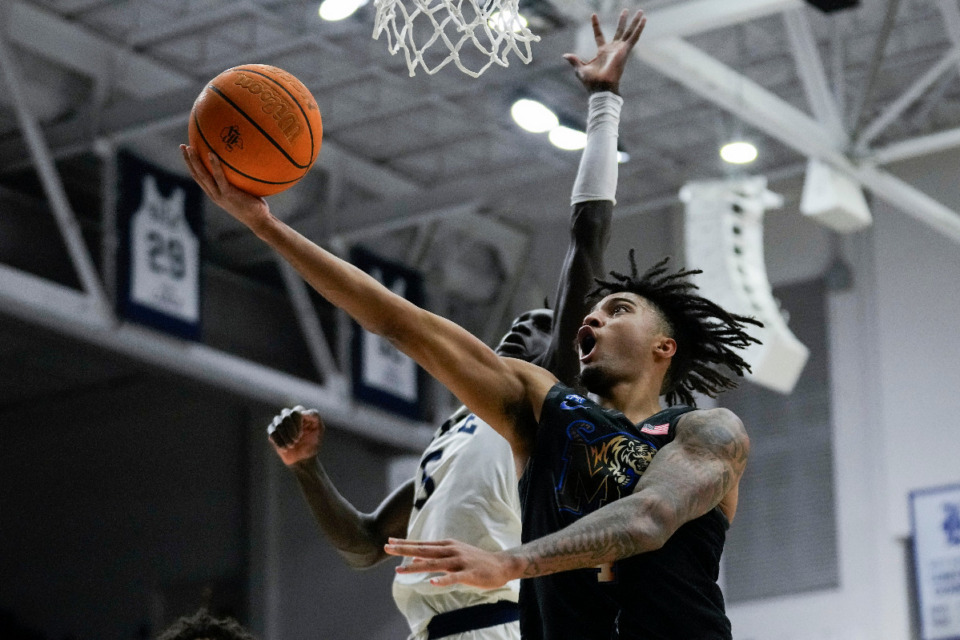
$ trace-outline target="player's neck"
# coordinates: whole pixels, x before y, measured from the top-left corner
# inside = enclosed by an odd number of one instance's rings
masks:
[[[630,420],[635,423],[639,422],[650,416],[655,414],[663,409],[660,405],[659,394],[660,385],[649,381],[627,381],[613,385],[598,398],[602,406],[619,410]]]

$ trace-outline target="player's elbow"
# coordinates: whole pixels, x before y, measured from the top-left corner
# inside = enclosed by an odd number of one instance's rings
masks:
[[[337,551],[343,560],[352,570],[365,570],[374,567],[387,557],[386,552],[374,552],[356,553],[342,549]]]
[[[632,537],[637,543],[639,553],[657,550],[664,546],[669,539],[682,523],[680,522],[676,512],[668,500],[660,496],[652,495],[641,496],[635,517],[631,519],[629,530]]]

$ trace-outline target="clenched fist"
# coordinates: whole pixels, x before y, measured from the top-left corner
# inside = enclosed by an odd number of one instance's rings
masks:
[[[299,405],[292,408],[285,408],[273,419],[267,430],[269,438],[278,455],[288,467],[304,460],[314,458],[319,452],[325,430],[325,426],[317,410],[307,409]]]

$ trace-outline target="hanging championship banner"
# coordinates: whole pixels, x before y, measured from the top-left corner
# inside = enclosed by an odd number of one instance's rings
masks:
[[[117,201],[117,312],[123,317],[187,339],[199,340],[201,323],[200,305],[201,285],[200,277],[202,222],[202,191],[193,181],[164,171],[126,152],[117,154],[119,191]]]
[[[413,419],[420,419],[422,415],[421,396],[425,381],[425,374],[415,361],[399,351],[386,339],[363,330],[358,324],[353,323],[352,350],[352,367],[354,396],[358,399]],[[423,304],[423,277],[417,272],[401,265],[384,260],[361,248],[353,248],[351,252],[351,262],[392,291],[419,306]]]
[[[960,640],[960,485],[946,487],[916,491],[910,494],[915,561],[915,572],[922,640]]]

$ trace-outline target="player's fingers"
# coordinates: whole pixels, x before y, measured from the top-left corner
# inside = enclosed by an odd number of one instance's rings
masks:
[[[271,435],[278,429],[282,421],[285,417],[288,410],[286,408],[273,417],[270,423],[267,427],[267,433]]]
[[[593,29],[595,40],[598,47],[605,44],[605,39],[603,35],[598,16],[595,12],[591,17],[591,22]]]
[[[412,557],[419,559],[428,558],[434,559],[451,557],[452,552],[451,548],[446,545],[440,545],[428,543],[408,543],[401,541],[394,541],[391,539],[384,547],[385,552],[390,555]]]
[[[577,69],[581,66],[585,65],[586,63],[576,55],[571,53],[567,53],[562,56],[573,68]]]
[[[273,419],[271,423],[268,427],[268,434],[273,442],[280,447],[287,447],[294,443],[298,437],[300,432],[299,426],[294,418],[297,414],[297,407],[293,409],[285,408],[278,414]]]
[[[271,440],[278,448],[287,448],[291,443],[287,437],[286,432],[278,427],[268,432]]]
[[[426,547],[430,546],[441,547],[449,547],[453,545],[454,541],[448,539],[427,541],[421,540],[404,539],[392,537],[388,537],[388,544],[394,544],[417,545]]]
[[[282,420],[276,432],[280,433],[287,446],[292,446],[299,440],[303,432],[302,426],[298,415],[289,415]]]
[[[204,191],[213,198],[217,193],[216,186],[211,179],[209,174],[203,166],[197,154],[195,149],[186,145],[181,145],[181,150],[186,164],[193,178]]]
[[[228,190],[228,182],[223,171],[219,158],[211,152],[208,156],[211,166],[211,174],[220,193],[223,193]]]
[[[616,30],[613,39],[614,41],[622,39],[627,22],[628,11],[625,8],[621,13],[619,17]]]
[[[460,572],[450,572],[442,575],[431,578],[429,582],[431,585],[440,587],[453,585],[459,583],[461,574]]]
[[[631,46],[635,45],[639,38],[646,24],[646,19],[642,11],[638,11],[631,24],[626,40]]]
[[[396,568],[396,572],[402,574],[425,573],[445,573],[454,570],[462,569],[462,563],[456,562],[450,559],[443,558],[439,559],[415,557],[405,562]]]
[[[387,544],[384,548],[386,553],[390,555],[421,558],[442,558],[446,557],[450,554],[447,549],[440,547],[431,547],[419,545],[393,544]]]

